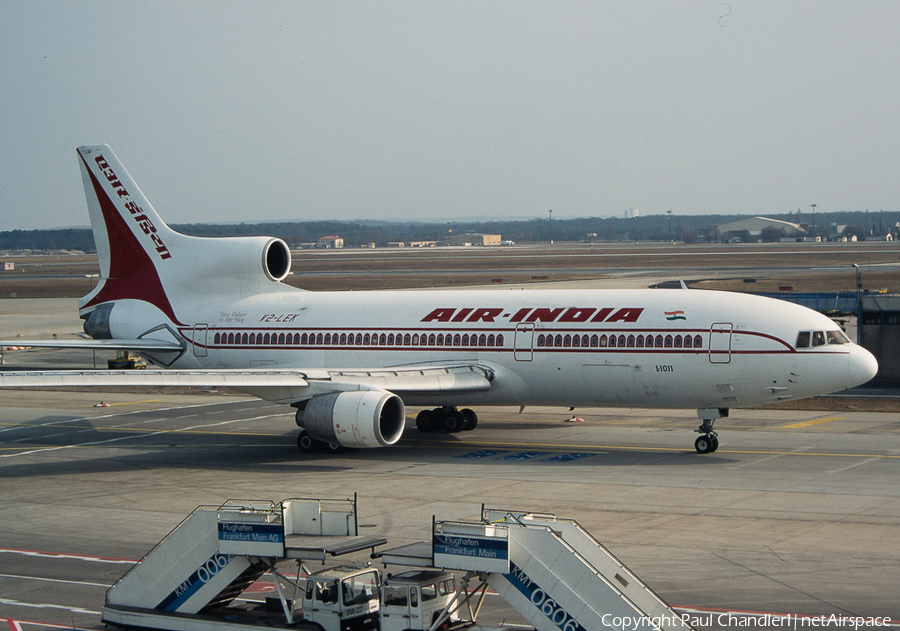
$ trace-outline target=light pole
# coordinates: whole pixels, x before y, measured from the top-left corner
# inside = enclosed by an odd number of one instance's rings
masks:
[[[547,212],[549,212],[549,242],[552,246],[553,243],[552,234],[552,209],[551,209]]]
[[[856,323],[857,333],[857,344],[861,344],[861,323],[862,319],[861,298],[861,274],[859,264],[852,264],[856,271],[856,281],[857,313],[857,319]]]
[[[817,204],[813,203],[811,205],[813,216],[813,223],[814,237],[818,235],[815,234],[816,230],[816,219],[815,212]]]
[[[667,211],[668,221],[668,240],[671,245],[672,240],[671,227],[672,211],[671,209]]]

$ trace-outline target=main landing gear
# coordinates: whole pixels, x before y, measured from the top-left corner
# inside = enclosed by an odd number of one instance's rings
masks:
[[[472,431],[477,425],[479,419],[473,410],[466,408],[459,410],[455,407],[446,406],[422,411],[416,416],[416,426],[422,433],[440,432],[455,433],[461,431]]]
[[[312,437],[303,426],[301,420],[302,414],[302,410],[297,410],[295,418],[297,425],[301,427],[299,434],[297,436],[297,446],[300,451],[304,453],[309,453],[322,452],[336,454],[344,452],[346,448],[339,444],[325,442]]]
[[[718,448],[719,442],[717,435],[713,428],[715,420],[722,417],[727,417],[729,411],[726,407],[721,409],[698,409],[698,416],[703,423],[694,431],[701,434],[695,441],[694,445],[697,452],[703,454],[715,452]]]
[[[305,429],[301,429],[297,437],[297,446],[300,451],[304,453],[309,453],[322,452],[334,454],[343,453],[346,448],[339,444],[330,443],[312,438]]]

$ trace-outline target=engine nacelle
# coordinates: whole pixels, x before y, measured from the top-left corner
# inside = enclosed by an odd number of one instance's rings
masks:
[[[226,237],[222,238],[186,238],[183,245],[179,244],[185,250],[184,259],[192,277],[202,279],[203,283],[221,281],[231,284],[238,280],[260,283],[281,281],[288,276],[291,268],[291,256],[289,247],[283,240],[271,237]]]
[[[342,392],[314,397],[306,403],[305,407],[298,416],[298,420],[312,438],[329,443],[355,448],[372,448],[392,445],[401,438],[405,425],[405,407],[398,395],[382,390],[367,390]]]

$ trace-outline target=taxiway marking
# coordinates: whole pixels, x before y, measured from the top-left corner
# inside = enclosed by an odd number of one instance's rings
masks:
[[[844,420],[844,417],[827,417],[829,418],[817,419],[780,426],[778,427],[781,429],[798,429],[835,421]]]

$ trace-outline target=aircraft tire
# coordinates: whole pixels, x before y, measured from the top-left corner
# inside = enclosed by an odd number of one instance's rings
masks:
[[[444,428],[447,433],[456,433],[463,430],[465,423],[465,418],[459,411],[453,410],[445,414],[444,423]]]
[[[310,436],[306,430],[301,430],[297,437],[297,445],[299,450],[304,453],[312,453],[316,451],[317,441]]]
[[[420,432],[427,433],[434,431],[435,427],[435,420],[433,411],[429,410],[421,410],[416,417],[416,427]]]
[[[709,453],[714,451],[713,446],[713,442],[710,437],[705,435],[700,435],[695,441],[695,449],[698,453],[703,454]]]
[[[470,431],[475,429],[478,423],[478,418],[476,413],[472,410],[468,408],[465,408],[459,411],[463,417],[464,421],[462,431]]]
[[[711,439],[712,447],[710,451],[713,452],[717,451],[719,444],[718,438],[716,436],[712,436]]]

